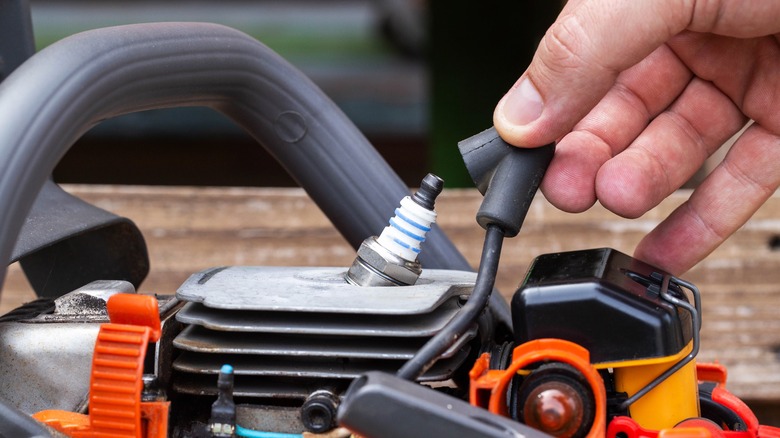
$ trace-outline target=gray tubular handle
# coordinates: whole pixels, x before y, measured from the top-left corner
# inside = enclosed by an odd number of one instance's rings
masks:
[[[50,46],[28,60],[0,84],[0,260],[9,260],[16,237],[40,188],[65,152],[83,133],[102,120],[127,113],[163,107],[206,106],[223,113],[245,129],[277,159],[313,199],[354,248],[365,238],[381,231],[408,188],[345,115],[308,78],[267,47],[239,31],[219,25],[199,23],[153,23],[99,29],[74,35]],[[428,236],[421,262],[428,268],[469,269],[468,263],[440,230],[435,228]],[[0,267],[0,286],[7,269]]]

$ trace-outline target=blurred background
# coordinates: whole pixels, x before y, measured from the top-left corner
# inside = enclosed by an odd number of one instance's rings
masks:
[[[541,36],[560,10],[560,1],[511,1],[485,0],[478,2],[405,0],[153,1],[30,0],[36,51],[71,34],[89,29],[123,24],[158,21],[203,21],[220,23],[242,30],[274,49],[318,84],[357,125],[410,186],[415,186],[429,170],[443,176],[449,187],[472,187],[455,146],[458,141],[491,126],[493,106],[524,70]],[[292,186],[296,184],[248,135],[221,115],[205,108],[184,108],[132,114],[103,122],[85,135],[60,163],[53,176],[60,183],[91,183],[220,186]]]

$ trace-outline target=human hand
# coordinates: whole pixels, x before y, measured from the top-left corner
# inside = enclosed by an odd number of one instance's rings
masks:
[[[714,151],[752,119],[754,123],[741,135],[722,162],[701,184],[688,199],[639,243],[635,256],[679,276],[705,257],[745,222],[780,185],[780,4],[777,0],[698,0],[570,0],[542,41],[529,68],[496,107],[493,124],[504,139],[515,146],[532,147],[558,140],[555,154],[541,187],[548,200],[563,211],[582,212],[598,201],[614,213],[631,218],[639,217],[685,183]]]

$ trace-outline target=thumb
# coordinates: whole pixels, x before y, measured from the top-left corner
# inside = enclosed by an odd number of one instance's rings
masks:
[[[544,36],[527,70],[498,104],[494,113],[494,125],[503,139],[517,146],[538,146],[552,142],[569,132],[576,123],[583,118],[610,89],[619,73],[640,61],[672,36],[685,29],[690,21],[694,2],[675,0],[582,0],[564,10]]]

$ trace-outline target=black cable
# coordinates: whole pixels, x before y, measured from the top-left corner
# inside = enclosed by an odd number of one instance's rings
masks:
[[[450,322],[438,333],[433,337],[409,360],[398,371],[396,376],[408,380],[415,380],[424,373],[439,359],[440,355],[452,346],[469,329],[485,308],[490,298],[496,278],[499,261],[504,235],[503,230],[495,225],[487,225],[486,234],[475,287],[466,304]]]

